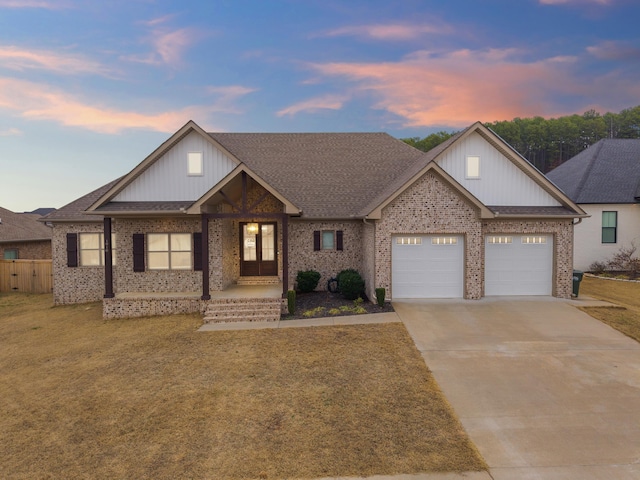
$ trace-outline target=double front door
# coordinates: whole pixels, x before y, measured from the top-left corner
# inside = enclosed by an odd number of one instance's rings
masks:
[[[251,223],[240,223],[240,247],[241,255],[240,276],[274,276],[278,275],[277,249],[277,223]]]

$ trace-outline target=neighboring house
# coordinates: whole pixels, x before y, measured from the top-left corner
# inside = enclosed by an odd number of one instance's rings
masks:
[[[0,259],[8,260],[17,259],[52,259],[52,253],[51,242],[52,234],[52,228],[38,221],[41,215],[29,213],[16,213],[0,207]]]
[[[548,173],[547,177],[561,189],[590,216],[575,226],[574,245],[574,264],[577,269],[588,270],[594,262],[605,262],[621,249],[630,247],[634,243],[640,250],[640,139],[605,139],[598,142]]]
[[[190,121],[126,175],[45,217],[54,224],[54,301],[58,304],[103,300],[105,318],[203,310],[203,305],[237,283],[281,282],[283,293],[294,286],[297,270],[315,269],[323,275],[318,288],[326,288],[327,281],[345,268],[356,268],[364,277],[368,298],[375,298],[374,288],[385,287],[388,298],[457,298],[478,299],[485,295],[552,295],[567,298],[572,294],[573,221],[585,213],[505,142],[478,122],[425,154],[384,133],[303,133],[297,134],[207,133]]]

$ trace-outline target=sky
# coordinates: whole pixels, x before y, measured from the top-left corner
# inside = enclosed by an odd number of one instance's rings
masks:
[[[476,121],[488,122],[535,116],[549,118],[588,111],[613,112],[640,105],[640,0],[108,0],[0,0],[0,206],[20,213],[42,207],[60,207],[130,171],[190,119],[208,131],[257,132],[347,132],[384,131],[399,138],[422,137],[438,131],[456,131]]]

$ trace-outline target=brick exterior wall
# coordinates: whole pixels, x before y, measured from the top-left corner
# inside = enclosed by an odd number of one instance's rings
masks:
[[[103,223],[94,223],[74,224],[60,223],[54,225],[52,243],[53,263],[53,290],[54,304],[68,304],[98,301],[103,298],[105,287],[104,267],[67,267],[66,238],[66,233],[103,233]]]
[[[365,292],[371,302],[376,302],[375,289],[379,286],[376,284],[375,269],[377,263],[375,256],[375,241],[376,227],[374,221],[369,221],[362,224],[362,269],[361,273],[363,278],[365,281]]]
[[[294,288],[297,272],[311,269],[319,272],[321,276],[317,289],[326,290],[328,280],[344,269],[353,268],[363,274],[363,221],[335,221],[331,222],[291,220],[289,227],[289,287]],[[317,230],[343,231],[343,250],[326,250],[314,251],[314,242],[313,233]],[[367,283],[364,288],[370,288]]]
[[[572,219],[565,220],[529,220],[499,221],[493,220],[483,221],[482,228],[483,237],[488,234],[548,234],[553,235],[554,249],[554,275],[552,292],[554,296],[561,298],[570,298],[572,291],[573,251],[573,228]],[[484,272],[484,242],[483,244],[482,268]]]
[[[483,241],[478,209],[455,191],[437,173],[429,172],[411,186],[391,203],[383,209],[382,218],[376,222],[375,235],[375,277],[376,287],[384,287],[387,291],[387,297],[392,298],[393,294],[391,286],[391,259],[392,239],[393,235],[426,234],[464,234],[465,250],[465,280],[464,297],[468,299],[479,299],[482,295],[482,282],[483,272],[481,264]]]
[[[0,259],[4,259],[4,250],[12,250],[16,249],[18,252],[18,259],[52,259],[52,240],[46,240],[44,241],[14,242],[9,242],[0,244]]]

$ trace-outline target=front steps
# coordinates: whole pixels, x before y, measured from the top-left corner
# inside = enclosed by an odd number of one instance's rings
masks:
[[[282,301],[280,298],[223,298],[209,300],[204,314],[204,323],[252,322],[256,322],[267,321],[272,322],[280,320]]]
[[[259,285],[276,285],[280,284],[280,280],[278,276],[246,276],[238,278],[236,282],[238,286]]]

